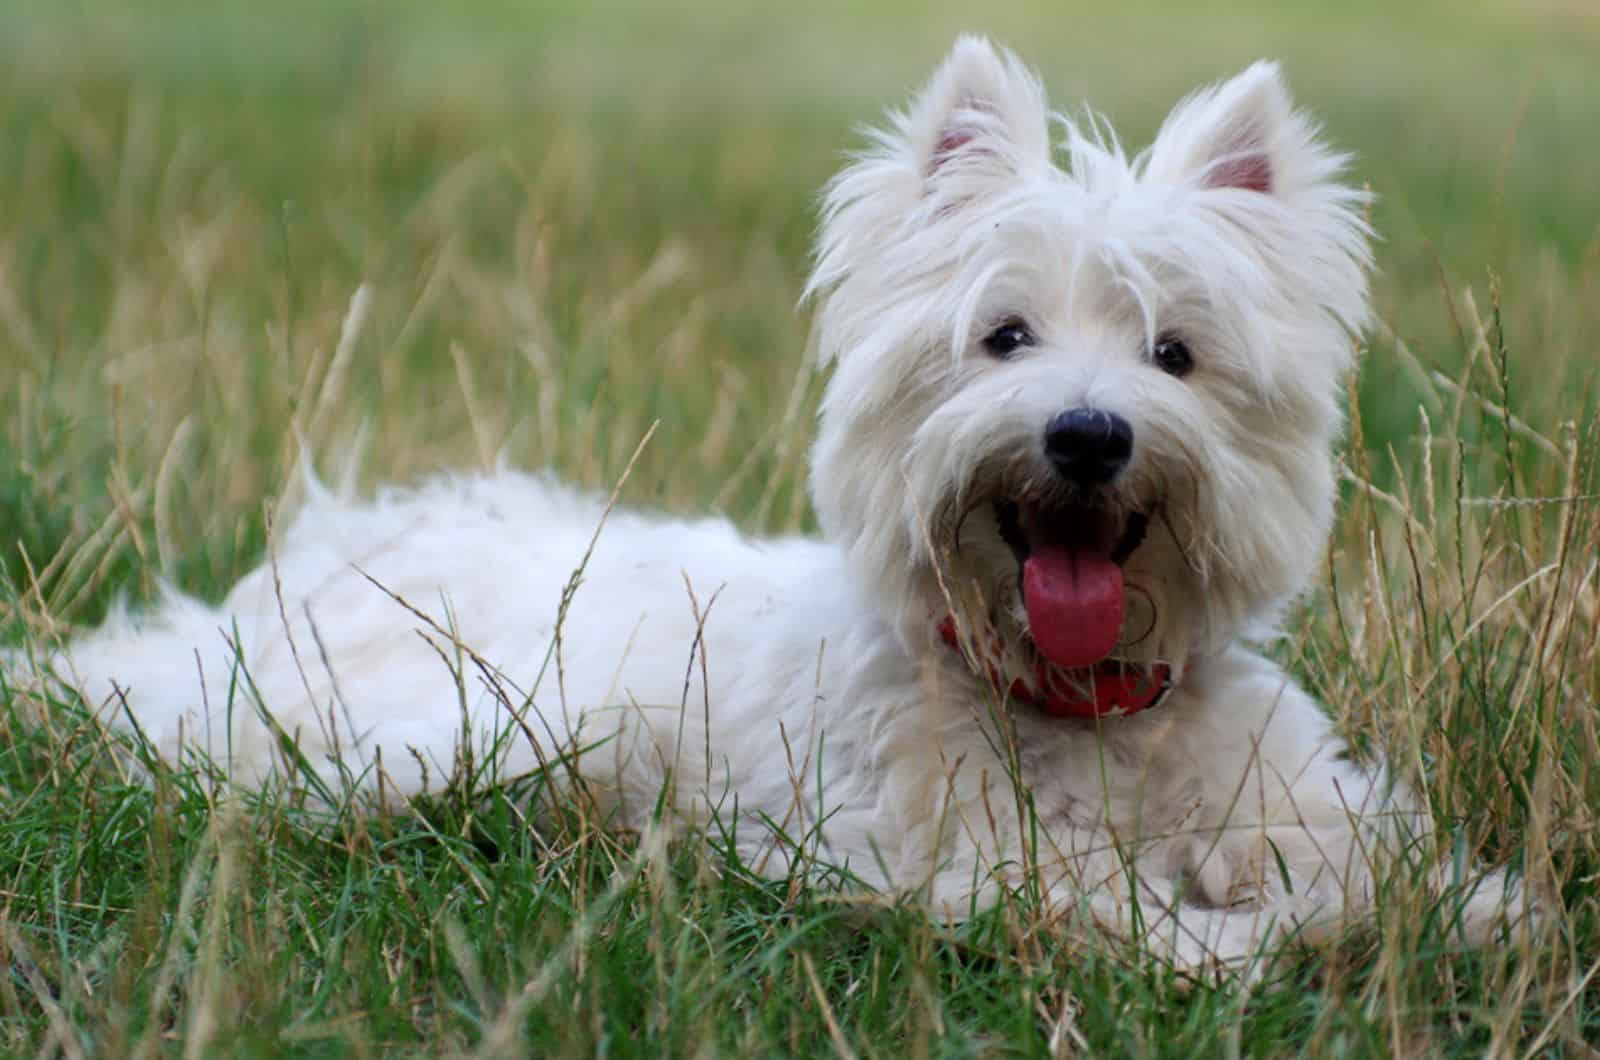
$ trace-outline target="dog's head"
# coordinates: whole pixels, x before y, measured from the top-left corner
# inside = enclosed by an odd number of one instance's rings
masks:
[[[1335,489],[1331,450],[1342,428],[1341,395],[1367,309],[1365,195],[1339,180],[1344,159],[1321,144],[1309,119],[1294,110],[1277,67],[1264,63],[1178,104],[1148,150],[1130,160],[1095,120],[1080,126],[1049,112],[1038,81],[1011,56],[978,39],[962,39],[922,93],[829,187],[810,292],[817,301],[819,357],[832,366],[813,460],[812,491],[825,534],[848,551],[853,568],[908,644],[923,646],[945,614],[1007,645],[1006,666],[1024,672],[1041,656],[1072,670],[1108,659],[1180,665],[1241,635],[1264,633],[1313,573],[1330,527]]]

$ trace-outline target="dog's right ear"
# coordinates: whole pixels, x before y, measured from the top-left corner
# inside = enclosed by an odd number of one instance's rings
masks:
[[[917,98],[899,126],[903,149],[932,191],[981,192],[984,181],[1018,176],[1050,161],[1049,114],[1041,84],[1013,54],[977,36],[962,36]]]
[[[962,37],[908,109],[892,116],[890,127],[873,132],[871,145],[829,183],[824,200],[813,269],[805,298],[826,297],[817,332],[820,361],[829,362],[843,350],[871,351],[877,340],[870,339],[890,295],[876,290],[837,297],[847,285],[882,285],[896,290],[896,300],[905,300],[916,290],[913,277],[927,275],[929,255],[948,252],[953,245],[944,223],[964,216],[1031,173],[1047,171],[1051,164],[1049,115],[1041,85],[1016,57],[978,37]]]

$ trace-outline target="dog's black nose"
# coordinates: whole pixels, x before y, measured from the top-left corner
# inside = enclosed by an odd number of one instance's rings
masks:
[[[1133,433],[1131,425],[1122,417],[1102,410],[1080,407],[1058,413],[1047,424],[1044,437],[1046,453],[1060,474],[1077,486],[1086,487],[1102,485],[1114,479],[1126,465],[1132,453]]]

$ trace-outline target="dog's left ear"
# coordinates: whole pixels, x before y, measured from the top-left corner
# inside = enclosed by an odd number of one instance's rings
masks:
[[[1231,80],[1192,95],[1176,107],[1163,124],[1149,153],[1145,173],[1148,180],[1209,188],[1230,188],[1286,197],[1337,172],[1343,160],[1318,144],[1313,124],[1295,110],[1278,64],[1264,61],[1256,63]]]
[[[1281,293],[1333,316],[1348,331],[1357,333],[1369,318],[1366,273],[1371,263],[1371,230],[1364,216],[1371,195],[1349,182],[1344,172],[1349,158],[1324,144],[1312,119],[1294,107],[1277,64],[1260,61],[1229,81],[1194,94],[1172,110],[1145,157],[1142,175],[1144,182],[1194,190],[1210,210],[1231,216],[1235,230],[1273,263],[1267,272]]]

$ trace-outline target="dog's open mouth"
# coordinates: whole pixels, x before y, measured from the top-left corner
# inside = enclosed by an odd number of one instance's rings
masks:
[[[1090,668],[1112,656],[1122,636],[1125,602],[1122,565],[1144,540],[1149,516],[1136,512],[1120,515],[1098,505],[1034,506],[1010,500],[994,502],[999,533],[1017,557],[1022,594],[1032,640],[1040,653],[1053,664],[1068,669]]]

